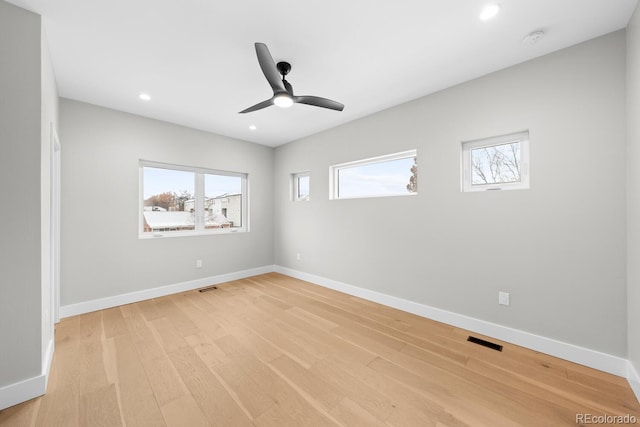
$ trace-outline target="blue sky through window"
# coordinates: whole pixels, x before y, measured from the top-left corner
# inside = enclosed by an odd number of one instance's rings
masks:
[[[190,192],[188,193],[194,196],[195,188],[195,173],[186,171],[148,167],[143,167],[143,196],[145,200],[152,196],[167,192],[172,192],[179,195],[184,191]],[[240,177],[220,175],[205,174],[205,197],[214,197],[226,194],[236,194],[241,193],[242,180]]]
[[[414,157],[391,160],[357,166],[340,168],[339,175],[339,197],[344,198],[374,196],[402,194],[409,194],[407,187],[412,174],[411,169],[414,163]]]

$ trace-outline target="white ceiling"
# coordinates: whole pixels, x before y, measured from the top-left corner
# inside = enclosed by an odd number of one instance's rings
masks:
[[[277,146],[512,65],[625,27],[639,0],[498,0],[502,11],[491,21],[479,21],[480,10],[491,0],[404,0],[400,1],[342,0],[246,0],[242,1],[188,0],[8,0],[9,2],[42,15],[61,96],[271,146]],[[266,42],[275,61],[286,60],[293,65],[287,80],[294,86],[296,94],[323,96],[346,104],[342,112],[297,104],[286,110],[274,106],[244,115],[237,112],[271,97],[272,92],[258,65],[253,43]],[[534,45],[522,44],[522,39],[533,30],[543,30],[546,36]],[[144,103],[137,97],[142,91],[151,94],[152,100]]]

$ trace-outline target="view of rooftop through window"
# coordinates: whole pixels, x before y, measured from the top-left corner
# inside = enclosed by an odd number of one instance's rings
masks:
[[[208,229],[239,228],[243,226],[243,179],[241,174],[230,175],[149,166],[144,166],[142,175],[143,185],[143,233],[153,233],[171,231],[190,231]]]

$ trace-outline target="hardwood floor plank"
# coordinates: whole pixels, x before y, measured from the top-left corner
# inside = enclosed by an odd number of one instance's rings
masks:
[[[164,316],[157,307],[154,299],[142,301],[136,304],[147,321],[152,321],[156,319]]]
[[[247,415],[230,395],[225,388],[190,347],[184,347],[176,350],[169,354],[170,359],[208,422],[215,426],[250,426],[252,423]]]
[[[186,337],[185,339],[207,367],[210,368],[221,364],[225,364],[231,361],[231,360],[214,342],[209,336],[202,332]]]
[[[397,404],[387,397],[383,395],[378,391],[368,386],[363,382],[346,371],[326,361],[320,361],[311,368],[310,371],[326,381],[341,392],[344,396],[350,399],[365,409],[376,418],[382,422],[386,421],[389,417]]]
[[[167,356],[162,346],[161,339],[155,330],[152,330],[151,324],[146,321],[142,316],[137,315],[126,318],[125,321],[130,332],[130,336],[136,348],[138,355],[143,362],[164,357]]]
[[[111,338],[128,333],[125,321],[121,311],[119,307],[114,307],[106,310],[95,312],[94,314],[102,315],[104,324],[104,332],[106,338]],[[91,315],[92,313],[88,313]]]
[[[253,379],[257,385],[277,403],[262,415],[253,421],[257,424],[265,424],[281,417],[286,413],[285,420],[293,425],[302,421],[302,425],[331,425],[335,422],[326,410],[319,405],[315,399],[308,400],[302,397],[299,391],[287,382],[285,378],[281,376],[274,370],[257,359],[250,350],[242,346],[234,337],[229,336],[215,342],[232,358],[238,361],[242,370]],[[308,419],[303,422],[305,414]]]
[[[239,362],[229,360],[227,363],[214,365],[211,369],[222,379],[229,390],[235,395],[236,399],[249,414],[251,419],[255,419],[271,408],[275,404],[275,400],[262,390],[260,388],[250,376],[245,373]]]
[[[344,396],[338,389],[330,384],[321,377],[313,372],[303,367],[285,355],[271,362],[270,366],[284,378],[309,395],[311,399],[315,400],[327,410],[330,411],[337,406]]]
[[[22,404],[13,406],[2,410],[0,410],[0,426],[7,427],[30,427],[35,426],[39,408],[42,398],[35,399],[32,399]]]
[[[76,387],[72,384],[68,384],[50,392],[41,399],[36,421],[36,426],[69,427],[81,426],[80,421],[80,397]]]
[[[332,357],[328,362],[339,366],[359,379],[365,384],[371,388],[380,392],[391,400],[398,403],[393,412],[403,412],[412,413],[417,411],[422,414],[424,418],[438,420],[444,411],[442,406],[424,396],[417,393],[409,387],[392,380],[373,369],[368,366],[357,363],[351,363],[343,359],[336,357]],[[418,415],[417,418],[423,418]]]
[[[120,406],[127,424],[153,427],[164,425],[163,418],[151,387],[149,383],[143,366],[130,335],[120,335],[114,338],[117,375],[116,387],[118,394]]]
[[[282,351],[259,335],[254,332],[239,321],[234,319],[222,319],[220,323],[227,332],[238,340],[240,344],[250,346],[254,355],[259,359],[265,363],[269,363],[271,361],[276,359],[282,355]],[[215,339],[222,338],[223,337],[219,337]]]
[[[167,427],[183,427],[187,426],[192,427],[208,427],[211,425],[207,420],[192,396],[190,395],[185,395],[180,398],[170,402],[161,407],[162,414],[166,423]]]
[[[198,328],[189,317],[173,300],[182,298],[182,294],[176,294],[178,295],[160,298],[156,300],[156,306],[164,315],[163,317],[170,322],[174,329],[183,337],[194,334],[198,332]],[[153,322],[157,322],[161,319],[157,319]]]
[[[506,401],[489,389],[483,390],[483,395],[477,395],[476,390],[470,390],[471,386],[454,377],[449,378],[445,375],[430,375],[439,371],[434,371],[429,374],[420,375],[381,358],[379,358],[368,365],[373,369],[384,375],[388,376],[390,381],[396,381],[415,390],[440,406],[447,412],[454,415],[464,423],[473,426],[538,426],[541,418],[536,418],[536,413],[525,408],[513,407],[508,406]],[[504,403],[505,407],[501,410],[496,402]],[[442,380],[446,377],[448,382]]]
[[[161,407],[169,402],[189,394],[185,386],[172,363],[170,361],[168,357],[151,359],[144,364],[144,368],[148,381],[158,404]]]
[[[114,427],[123,425],[118,403],[117,394],[115,386],[112,384],[83,394],[80,403],[80,425],[87,426]]]
[[[380,421],[366,410],[359,406],[349,398],[345,397],[332,409],[331,414],[345,426],[354,427],[382,427],[390,425]],[[427,427],[431,424],[413,424]]]
[[[171,353],[179,349],[184,348],[189,346],[183,335],[177,330],[169,319],[165,317],[161,317],[150,322],[150,324],[155,333],[160,337],[160,341],[165,353]]]

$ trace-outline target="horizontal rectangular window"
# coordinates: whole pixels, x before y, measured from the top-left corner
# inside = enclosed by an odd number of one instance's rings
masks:
[[[140,160],[140,237],[176,236],[247,231],[247,174],[168,164]]]
[[[331,181],[331,199],[338,199],[395,196],[416,194],[418,189],[417,150],[412,150],[403,152],[331,166],[330,171]]]
[[[292,196],[293,201],[306,201],[310,200],[310,177],[309,172],[303,172],[299,173],[292,174]]]
[[[472,141],[462,142],[462,191],[472,191],[522,189],[529,188],[529,135],[526,131],[518,133]]]

